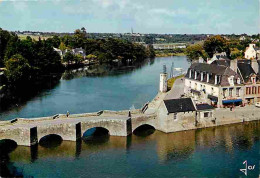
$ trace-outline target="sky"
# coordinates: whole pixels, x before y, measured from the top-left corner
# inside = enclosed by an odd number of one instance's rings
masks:
[[[0,0],[0,28],[13,31],[23,31],[28,30],[33,31],[56,32],[72,32],[76,29],[83,27],[87,28],[87,32],[122,33],[131,32],[131,27],[135,33],[185,34],[241,34],[245,33],[250,34],[255,34],[260,32],[260,6],[259,8],[260,0]]]

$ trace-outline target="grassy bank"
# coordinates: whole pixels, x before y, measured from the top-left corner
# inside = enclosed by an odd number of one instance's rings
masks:
[[[173,85],[177,78],[178,79],[184,77],[184,75],[185,74],[181,75],[168,79],[167,82],[168,90],[172,90],[171,89]]]
[[[162,57],[175,56],[185,56],[185,53],[156,53],[156,57]]]

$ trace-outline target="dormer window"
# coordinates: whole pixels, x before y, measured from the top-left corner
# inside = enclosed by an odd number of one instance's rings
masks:
[[[207,73],[207,84],[209,81],[209,73]]]
[[[256,77],[251,77],[251,79],[252,83],[256,83]]]
[[[239,77],[237,80],[237,84],[241,84],[241,81]]]
[[[204,74],[203,76],[203,74],[205,73],[201,72],[201,81],[203,81]]]
[[[234,84],[234,76],[230,76],[228,79],[230,85],[233,86]]]

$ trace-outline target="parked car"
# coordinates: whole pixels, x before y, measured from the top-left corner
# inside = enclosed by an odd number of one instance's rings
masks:
[[[256,102],[255,105],[256,107],[260,107],[260,102]]]

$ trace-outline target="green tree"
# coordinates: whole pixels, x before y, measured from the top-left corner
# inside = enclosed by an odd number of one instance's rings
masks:
[[[76,56],[75,54],[73,59],[77,65],[78,64],[81,63],[84,59],[80,54],[76,54]]]
[[[204,50],[206,51],[209,56],[209,57],[213,57],[214,54],[218,52],[226,52],[227,56],[231,55],[230,54],[230,51],[229,46],[227,40],[219,35],[215,35],[217,36],[213,36],[206,39],[203,46]]]
[[[8,31],[4,30],[3,31],[0,27],[0,67],[3,67],[4,65],[4,61],[5,51],[8,43],[11,37],[11,35]]]
[[[18,54],[17,55],[13,55],[10,59],[5,62],[6,69],[5,72],[5,76],[6,76],[9,83],[12,88],[16,88],[16,89],[28,83],[30,79],[31,73],[30,74],[31,68],[31,67],[28,62],[22,55]]]
[[[203,57],[201,58],[206,59],[207,57],[207,55],[203,48],[204,47],[200,44],[193,44],[195,45],[191,45],[186,48],[186,55],[187,55],[189,59],[194,60],[196,60],[200,58],[198,57]]]
[[[69,64],[71,64],[72,61],[74,61],[74,56],[71,52],[67,52],[63,58],[63,62],[65,62]]]
[[[67,47],[66,46],[64,43],[65,42],[61,42],[59,46],[59,48],[61,51],[65,51]]]

